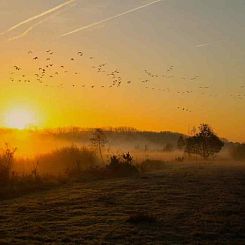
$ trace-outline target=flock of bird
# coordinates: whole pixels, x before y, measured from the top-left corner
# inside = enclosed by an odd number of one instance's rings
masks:
[[[20,66],[15,65],[10,73],[10,82],[20,82],[27,83],[38,82],[46,87],[51,86],[56,86],[53,84],[51,84],[52,80],[58,81],[65,80],[63,76],[66,74],[73,75],[77,76],[76,81],[78,81],[80,73],[69,70],[65,65],[58,65],[52,62],[52,56],[55,54],[54,51],[46,50],[45,53],[44,63],[43,60],[43,55],[42,58],[38,56],[34,56],[32,51],[27,52],[28,55],[32,56],[32,61],[37,63],[39,65],[33,74],[28,75],[24,72],[24,68]],[[105,75],[110,79],[111,83],[108,87],[110,88],[115,86],[120,87],[122,83],[122,76],[121,78],[120,73],[117,69]],[[107,73],[105,68],[107,64],[103,63],[104,64],[94,65],[90,67],[98,73]],[[77,83],[74,82],[70,85],[73,87],[87,87],[94,88],[99,85],[94,84],[90,84],[90,85],[82,83],[83,82]],[[84,52],[78,51],[76,55],[80,58],[84,56]],[[71,62],[75,62],[77,57],[70,57],[69,60]],[[62,87],[66,84],[60,81],[57,87]],[[90,56],[87,58],[90,60],[94,60],[94,57]],[[102,84],[100,87],[104,88],[107,86]],[[127,81],[128,85],[131,82]],[[42,65],[39,64],[42,62]]]
[[[69,80],[74,80],[68,85],[74,88],[85,88],[85,87],[93,89],[97,87],[100,88],[118,88],[124,84],[126,85],[135,84],[147,89],[169,93],[175,93],[178,95],[188,95],[194,92],[191,90],[179,90],[167,88],[161,88],[152,86],[152,82],[156,79],[169,80],[175,78],[192,81],[200,81],[200,76],[196,75],[192,76],[176,76],[173,71],[176,68],[172,65],[168,67],[163,74],[158,74],[154,73],[148,69],[144,69],[144,78],[137,81],[123,79],[122,75],[119,69],[108,70],[110,66],[106,63],[97,64],[96,59],[92,56],[87,55],[82,51],[77,51],[72,57],[68,58],[65,62],[66,65],[56,63],[54,57],[56,53],[52,50],[46,50],[36,55],[33,51],[29,50],[27,54],[35,67],[31,73],[25,72],[25,68],[19,65],[15,65],[11,68],[10,75],[10,81],[13,83],[21,83],[32,84],[36,82],[47,87],[64,88],[68,79],[63,76],[69,75]],[[80,72],[69,69],[69,67],[77,62],[82,58],[93,62],[89,64],[91,71],[104,76],[105,77],[101,77],[101,81],[106,81],[106,83],[93,82],[88,83],[81,81]],[[192,112],[191,110],[182,106],[180,106],[175,109],[182,112]],[[207,90],[211,87],[205,86],[200,86],[196,89]],[[244,97],[245,99],[245,95],[234,95],[229,95],[240,99]],[[242,89],[245,86],[241,86]]]

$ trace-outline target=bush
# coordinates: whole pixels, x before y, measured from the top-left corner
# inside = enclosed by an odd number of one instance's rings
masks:
[[[15,197],[21,195],[28,193],[35,192],[35,191],[48,189],[59,184],[62,184],[82,176],[85,170],[92,168],[98,162],[95,153],[85,148],[79,148],[75,146],[67,147],[58,150],[48,154],[41,155],[36,159],[24,159],[15,161],[15,166],[13,166],[14,162],[14,154],[16,149],[11,149],[7,146],[0,155],[0,199]],[[22,174],[12,171],[16,166],[22,164],[30,167],[27,172]],[[30,168],[32,164],[34,168]],[[66,170],[66,175],[63,174]]]
[[[96,165],[98,161],[95,152],[92,151],[86,148],[80,148],[76,146],[71,146],[69,147],[64,147],[60,149],[50,153],[39,156],[37,160],[39,163],[39,168],[40,172],[45,173],[61,174],[65,172],[70,175],[74,174],[78,174],[83,171]]]
[[[133,157],[129,154],[131,153],[127,153],[120,156],[113,155],[110,159],[110,162],[106,167],[105,171],[107,175],[119,177],[123,177],[137,175],[139,172],[137,168],[133,164]]]

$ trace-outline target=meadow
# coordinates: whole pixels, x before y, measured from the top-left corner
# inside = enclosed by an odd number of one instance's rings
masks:
[[[1,170],[0,205],[0,244],[194,244],[244,244],[245,240],[244,220],[245,216],[245,167],[244,160],[237,159],[233,156],[237,151],[230,151],[237,145],[227,141],[221,152],[214,158],[204,160],[197,156],[190,156],[177,147],[179,135],[168,132],[154,133],[120,129],[106,132],[107,139],[104,144],[100,141],[102,149],[102,157],[91,141],[92,130],[77,131],[72,130],[55,132],[22,132],[19,143],[15,137],[15,143],[20,145],[18,149],[6,144],[1,151],[0,166],[9,166],[8,172]],[[42,142],[53,142],[40,149],[39,154],[35,154],[35,144],[42,146]],[[33,153],[25,156],[25,150],[32,149],[29,142],[33,142]],[[5,137],[14,136],[13,132],[4,132]],[[238,150],[244,145],[239,145]]]
[[[95,180],[83,182],[79,181],[63,185],[50,190],[27,195],[14,199],[0,201],[0,244],[7,244],[107,244],[244,244],[245,238],[244,222],[245,212],[245,167],[241,164],[226,165],[218,163],[201,164],[175,163],[163,163],[160,170],[145,173],[133,178],[118,178]]]

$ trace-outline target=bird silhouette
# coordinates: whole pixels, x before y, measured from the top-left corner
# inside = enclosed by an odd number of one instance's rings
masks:
[[[14,66],[15,69],[19,71],[20,69],[21,71],[21,68],[17,66]]]

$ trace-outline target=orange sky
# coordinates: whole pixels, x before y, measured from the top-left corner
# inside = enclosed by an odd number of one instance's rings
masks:
[[[32,114],[38,127],[57,127],[74,125],[84,127],[113,126],[127,126],[150,130],[168,130],[186,133],[190,127],[206,121],[222,136],[233,140],[245,141],[245,122],[244,109],[245,103],[244,46],[245,36],[241,29],[245,22],[243,1],[238,0],[233,2],[223,0],[211,1],[178,0],[157,2],[140,0],[134,1],[127,0],[122,2],[109,0],[81,1],[36,1],[32,3],[26,0],[13,0],[0,2],[0,33],[0,48],[1,52],[0,63],[1,71],[0,76],[0,126],[6,126],[6,118],[9,113],[17,108],[22,108]],[[39,68],[46,68],[45,75],[40,84],[35,74],[41,74]],[[62,35],[81,28],[79,32],[63,37]],[[107,75],[116,70],[120,72],[114,77]],[[116,79],[116,86],[121,79],[120,87],[111,86]],[[100,64],[106,64],[101,70],[105,72],[98,72]],[[13,69],[15,65],[21,67],[20,72]],[[145,70],[158,76],[152,78]],[[85,55],[79,56],[77,51],[82,51]],[[50,50],[54,51],[51,55],[45,51]],[[54,66],[47,68],[50,63]],[[32,60],[37,56],[39,60]]]

